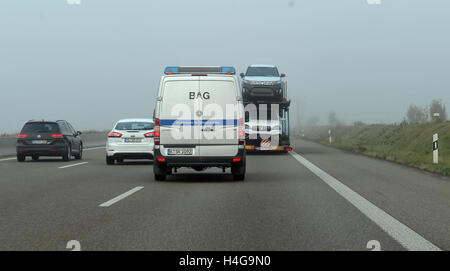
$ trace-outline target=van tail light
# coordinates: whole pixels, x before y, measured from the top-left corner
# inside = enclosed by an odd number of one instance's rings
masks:
[[[154,132],[147,132],[149,133],[145,133],[144,136],[144,137],[149,138],[153,138],[154,136]]]
[[[117,132],[110,132],[108,135],[109,138],[118,138],[122,137],[122,134]]]
[[[244,123],[244,119],[242,118],[239,119],[238,128],[238,133],[239,145],[244,145],[245,143],[245,138]]]
[[[162,157],[158,157],[157,160],[159,162],[166,162],[166,159]]]
[[[160,144],[160,120],[159,118],[155,118],[155,123],[154,140],[154,145],[155,145],[159,146]]]
[[[19,134],[18,133],[17,138],[25,138],[29,136],[26,134]]]
[[[233,158],[233,162],[240,162],[242,159],[243,158]]]
[[[52,134],[51,137],[54,138],[63,138],[64,137],[63,134]]]

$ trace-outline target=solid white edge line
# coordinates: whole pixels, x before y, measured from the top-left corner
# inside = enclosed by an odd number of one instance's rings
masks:
[[[12,157],[10,158],[6,158],[0,159],[0,162],[3,161],[13,160],[18,159],[16,157]]]
[[[103,146],[101,147],[97,147],[87,148],[83,148],[83,151],[90,150],[100,149],[104,149],[107,147]]]
[[[441,249],[408,227],[397,220],[393,217],[364,198],[344,184],[316,166],[300,155],[294,152],[289,153],[299,162],[320,178],[340,195],[348,201],[382,229],[395,240],[408,250],[415,251],[440,251]]]
[[[82,163],[78,163],[64,166],[59,167],[57,168],[62,169],[76,166],[86,164],[89,162],[80,162]]]
[[[143,186],[138,186],[114,198],[99,205],[99,207],[108,207],[121,200],[144,188]]]

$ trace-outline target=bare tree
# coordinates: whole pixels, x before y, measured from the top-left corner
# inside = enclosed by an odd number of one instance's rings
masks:
[[[410,105],[407,111],[407,119],[408,123],[423,123],[427,122],[427,114],[426,109],[414,105]]]
[[[330,111],[328,115],[328,121],[329,125],[333,126],[337,126],[341,124],[341,123],[336,114],[334,111]]]
[[[437,113],[439,114],[439,118],[442,122],[443,121],[447,120],[446,109],[445,105],[442,102],[442,100],[438,100],[436,99],[431,101],[429,112],[430,110],[430,117],[433,118],[434,114]]]
[[[308,125],[306,126],[317,126],[318,122],[319,122],[319,118],[315,116],[313,116],[309,118],[306,124]]]

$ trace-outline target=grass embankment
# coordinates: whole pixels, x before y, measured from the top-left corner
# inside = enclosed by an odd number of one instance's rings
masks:
[[[381,124],[331,127],[325,126],[312,127],[305,130],[305,138],[329,145],[328,130],[331,129],[332,133],[332,146],[343,149],[415,167],[432,172],[450,176],[450,121],[445,123],[431,124],[386,125]],[[439,164],[432,164],[432,137],[437,132],[439,136]]]

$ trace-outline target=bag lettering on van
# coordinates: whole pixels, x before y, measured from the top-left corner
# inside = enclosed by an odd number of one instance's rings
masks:
[[[189,92],[189,99],[209,99],[210,97],[210,93],[208,92],[201,93],[201,92],[196,93],[194,92]]]

